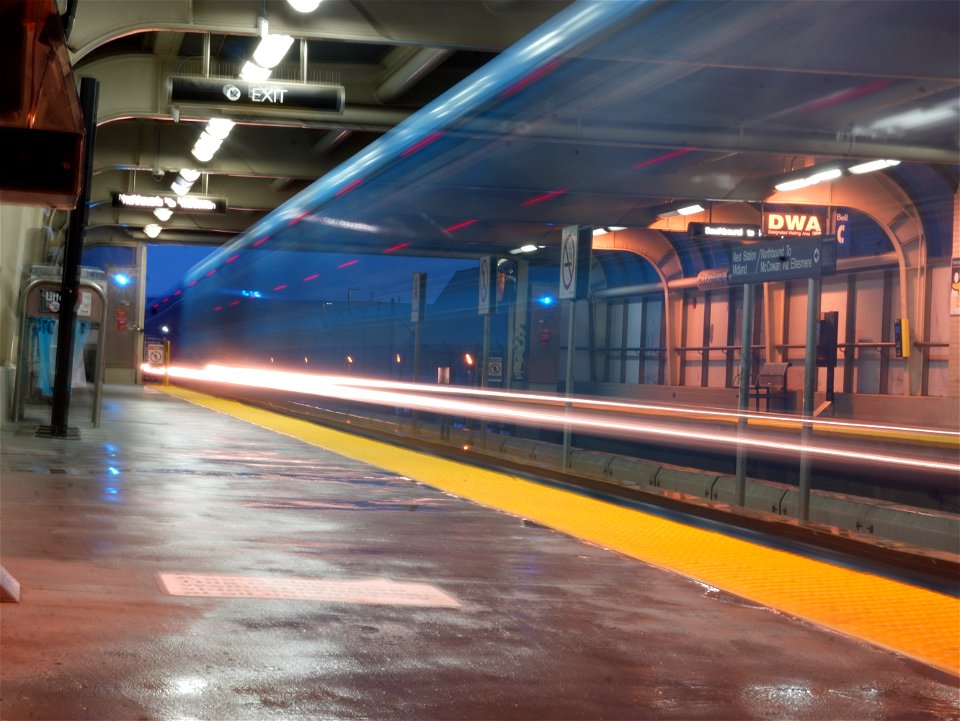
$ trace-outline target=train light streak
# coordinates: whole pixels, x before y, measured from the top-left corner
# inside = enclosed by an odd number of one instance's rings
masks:
[[[382,253],[390,253],[410,246],[409,242],[398,244],[385,249]]]
[[[209,365],[202,369],[173,366],[165,371],[172,378],[231,384],[378,405],[398,406],[412,409],[520,423],[543,427],[562,428],[567,426],[579,432],[621,436],[633,439],[642,437],[686,444],[695,443],[735,447],[739,444],[769,452],[798,454],[802,452],[818,457],[960,473],[960,464],[886,453],[831,447],[819,442],[804,445],[797,441],[765,437],[755,433],[747,433],[738,438],[736,432],[691,426],[687,424],[671,426],[654,419],[634,419],[599,411],[596,404],[590,410],[573,405],[568,413],[562,406],[563,398],[552,397],[553,407],[544,408],[525,404],[502,402],[491,396],[479,400],[471,398],[470,388],[448,388],[467,397],[458,398],[423,392],[428,387],[414,384],[396,384],[389,390],[382,388],[391,382],[218,365]]]
[[[479,221],[476,219],[470,219],[460,223],[450,226],[444,229],[444,231],[449,233],[469,226]]]
[[[524,201],[521,205],[524,206],[529,206],[555,197],[566,193],[566,189],[558,189],[536,197]]]

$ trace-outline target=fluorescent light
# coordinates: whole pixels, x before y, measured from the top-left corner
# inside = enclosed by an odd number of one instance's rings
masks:
[[[179,196],[184,196],[190,191],[192,184],[186,181],[182,178],[178,176],[170,186],[174,193]]]
[[[235,124],[232,120],[225,118],[211,118],[207,124],[206,131],[209,135],[222,141],[228,137]]]
[[[608,233],[608,229],[601,227],[595,228],[592,232],[592,236],[596,237],[604,235]]]
[[[782,182],[775,185],[775,189],[779,191],[788,191],[798,189],[809,186],[811,184],[807,178],[799,178],[793,180]]]
[[[184,168],[179,171],[179,174],[183,179],[192,184],[194,182],[200,177],[200,171],[194,169]]]
[[[698,204],[694,204],[679,208],[676,210],[677,214],[684,216],[702,212],[706,209]]]
[[[172,211],[168,208],[162,207],[164,208],[157,208],[154,210],[154,214],[161,222],[165,222],[169,220],[172,215]]]
[[[849,167],[848,171],[854,174],[861,174],[883,169],[888,167],[892,167],[900,164],[900,161],[896,160],[875,160]]]
[[[842,173],[842,169],[837,168],[830,169],[818,172],[812,175],[808,179],[810,184],[813,185],[826,180],[832,180],[841,177]]]
[[[247,61],[244,65],[239,75],[240,79],[250,82],[264,82],[271,76],[271,70],[261,67],[252,61]]]
[[[257,48],[253,54],[253,61],[262,68],[270,69],[279,64],[289,49],[293,42],[293,37],[287,35],[277,34],[266,34],[261,40]]]
[[[529,244],[522,246],[518,249],[524,253],[528,253],[533,252],[539,249],[537,245]]]
[[[622,226],[609,226],[608,225],[607,230],[614,232],[625,230],[626,230],[626,227]]]
[[[161,225],[155,224],[149,224],[143,228],[146,235],[151,238],[156,238],[160,233],[162,229]]]
[[[201,133],[199,138],[191,152],[198,161],[205,162],[210,160],[222,144],[222,140],[214,137],[205,130]]]
[[[295,10],[301,13],[310,13],[317,9],[321,1],[322,0],[287,0],[288,4]]]

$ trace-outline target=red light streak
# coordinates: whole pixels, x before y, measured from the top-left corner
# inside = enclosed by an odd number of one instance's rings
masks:
[[[182,289],[177,289],[173,294],[173,296],[177,296],[181,295],[183,291]]]
[[[304,212],[290,220],[288,225],[292,226],[298,223],[310,214],[310,211],[304,211]]]
[[[444,229],[446,233],[453,232],[460,229],[471,225],[479,221],[476,219],[471,219],[460,223],[456,224]]]
[[[337,197],[341,196],[354,189],[358,186],[363,182],[362,178],[355,180],[343,188],[340,189],[336,194]]]
[[[264,236],[253,243],[251,247],[255,248],[258,247],[264,243],[269,239],[269,236]]]
[[[438,131],[412,146],[402,153],[402,157],[408,156],[427,146],[435,141],[443,135],[443,131]]]
[[[203,370],[176,366],[167,369],[172,378],[187,378],[315,395],[375,404],[400,406],[447,413],[500,419],[559,428],[567,425],[585,431],[623,434],[634,439],[639,435],[657,438],[667,438],[683,442],[704,442],[735,446],[739,444],[763,450],[796,453],[804,452],[810,455],[960,473],[960,464],[935,461],[920,458],[839,448],[745,435],[738,437],[737,433],[692,428],[688,426],[674,428],[656,421],[642,421],[604,416],[574,407],[568,413],[560,406],[566,399],[561,396],[549,396],[555,407],[548,410],[520,407],[506,403],[437,397],[436,387],[346,377],[319,375],[208,365]],[[469,389],[452,387],[442,390],[447,393],[477,394]],[[388,385],[396,390],[380,390]],[[511,396],[503,392],[491,392]]]
[[[528,200],[523,202],[521,206],[527,206],[535,204],[563,194],[567,192],[565,189],[559,189]]]
[[[218,306],[213,308],[214,311],[220,311],[222,310],[222,306]]]
[[[236,254],[232,256],[227,260],[226,259],[226,263],[229,264],[235,261],[240,257],[239,254]]]
[[[214,269],[206,273],[206,277],[210,277],[214,275],[217,271],[218,270]]]
[[[233,306],[235,306],[239,304],[241,302],[238,300],[234,300],[228,305]]]
[[[159,304],[156,303],[152,305],[152,308],[155,309],[159,308]]]
[[[166,303],[170,301],[170,297],[165,297],[162,301],[162,303]]]
[[[685,155],[696,150],[692,147],[687,147],[661,155],[633,165],[633,168],[641,168]]]
[[[356,264],[360,262],[357,260],[352,260],[344,263],[338,266],[338,269],[340,269],[348,267]]]
[[[319,277],[319,276],[318,272],[317,274],[310,275],[304,278],[302,282],[308,282],[314,280]]]
[[[188,287],[193,287],[193,286],[197,285],[198,281],[196,279],[188,284]]]
[[[556,59],[522,79],[506,90],[501,93],[500,97],[507,97],[517,92],[543,76],[555,68],[560,63],[560,59]]]
[[[794,112],[801,113],[811,112],[833,106],[882,89],[891,84],[892,80],[885,79],[857,88],[852,89],[829,96],[821,100],[813,102],[807,105],[796,108]]]
[[[280,291],[289,287],[285,284],[281,284],[273,288],[274,291]]]
[[[383,253],[390,253],[397,250],[408,247],[411,244],[408,242],[393,246],[384,250]]]

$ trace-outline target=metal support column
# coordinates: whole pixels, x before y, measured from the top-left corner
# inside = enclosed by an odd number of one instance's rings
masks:
[[[740,357],[740,367],[737,434],[738,438],[736,465],[735,505],[745,506],[745,487],[747,454],[746,447],[743,442],[745,438],[747,429],[747,415],[749,396],[752,353],[753,325],[753,304],[754,288],[753,284],[744,284],[743,289],[742,318],[742,327]]]
[[[96,137],[96,120],[99,90],[99,81],[89,77],[83,77],[80,86],[80,101],[84,124],[84,133],[81,186],[76,208],[71,212],[68,231],[65,243],[58,330],[58,341],[53,392],[53,406],[51,416],[51,437],[67,437],[70,397],[70,385],[73,363],[74,328],[84,236],[87,222],[92,176],[93,153]]]
[[[575,321],[577,300],[572,298],[569,304],[569,313],[567,339],[567,348],[564,395],[568,398],[572,395],[574,370],[575,338]],[[564,428],[562,462],[562,469],[565,473],[569,469],[570,461],[571,430],[569,424],[565,423]],[[571,408],[569,400],[565,404],[565,414],[569,415]]]
[[[481,379],[481,389],[487,389],[489,382],[489,352],[491,328],[491,315],[488,313],[483,316],[482,364],[480,377]],[[481,441],[481,448],[487,448],[487,420],[483,415],[480,419]]]
[[[820,303],[820,278],[808,278],[806,336],[802,417],[800,466],[799,481],[799,508],[798,517],[801,522],[807,522],[809,518],[809,508],[811,459],[804,449],[809,444],[812,437],[814,411],[813,407],[817,368],[816,363],[816,345]]]

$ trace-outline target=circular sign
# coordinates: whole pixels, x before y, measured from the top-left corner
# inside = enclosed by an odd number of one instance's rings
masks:
[[[561,261],[561,283],[563,292],[572,294],[575,282],[575,274],[577,235],[576,230],[568,231],[565,229],[562,236]]]
[[[163,365],[163,349],[152,347],[148,349],[147,356],[147,362],[152,365]]]
[[[480,283],[479,296],[481,304],[486,304],[489,290],[489,257],[482,257],[480,265]]]

